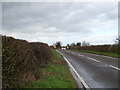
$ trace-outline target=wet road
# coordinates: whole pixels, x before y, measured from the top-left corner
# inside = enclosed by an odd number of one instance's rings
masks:
[[[92,54],[80,52],[76,52],[64,50],[59,50],[60,53],[69,60],[69,61],[75,69],[80,75],[90,88],[118,88],[118,73],[120,70],[118,67],[118,59],[116,58],[109,57],[107,56]]]

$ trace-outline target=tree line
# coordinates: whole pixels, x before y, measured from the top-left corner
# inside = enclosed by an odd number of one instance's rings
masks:
[[[67,46],[62,46],[62,42],[60,41],[58,41],[52,45],[54,46],[52,47],[57,48],[67,47],[71,47],[78,46],[76,47],[85,46],[90,46],[90,43],[86,41],[81,42],[83,43],[79,42],[75,43],[74,42],[70,44],[65,45]]]
[[[91,46],[89,42],[88,41],[78,42],[74,43],[74,42],[70,44],[65,45],[67,46],[62,46],[62,42],[60,41],[58,41],[51,46],[51,47],[56,48],[60,48],[64,47],[64,48],[77,47],[84,47]],[[118,36],[115,40],[115,44],[112,45],[120,45],[120,36]]]

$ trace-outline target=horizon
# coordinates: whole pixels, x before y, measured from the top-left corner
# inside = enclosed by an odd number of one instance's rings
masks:
[[[5,35],[1,34],[1,36],[3,36],[10,37],[15,39],[24,40],[28,42],[29,43],[36,42],[41,43],[48,44],[48,46],[53,46],[57,41],[58,42],[57,40],[55,43],[51,44],[45,43],[46,42],[34,41],[28,41],[24,39],[20,38],[16,38],[12,36]],[[75,44],[80,43],[82,44],[82,42],[76,42],[67,43],[66,45],[63,45],[61,41],[60,40],[61,44],[62,47],[67,46],[67,44],[71,45],[73,43]],[[89,43],[89,42],[87,43],[91,44],[88,46],[92,46],[103,45],[113,45],[117,43],[109,44],[95,44],[97,45],[93,44],[95,45]],[[81,45],[81,46],[82,46],[83,45]]]

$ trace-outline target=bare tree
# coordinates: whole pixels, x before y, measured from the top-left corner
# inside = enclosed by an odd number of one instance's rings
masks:
[[[83,41],[82,44],[82,46],[90,46],[90,43],[86,41]]]
[[[75,43],[71,43],[71,46],[75,46]]]
[[[118,35],[118,37],[116,39],[115,43],[120,45],[120,35]]]
[[[81,46],[81,44],[82,43],[78,42],[77,41],[76,46]]]
[[[61,48],[61,44],[62,45],[61,41],[57,41],[55,44],[56,48]]]

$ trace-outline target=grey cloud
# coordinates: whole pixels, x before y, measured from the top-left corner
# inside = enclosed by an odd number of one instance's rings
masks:
[[[0,1],[0,35],[2,32],[2,3]]]
[[[37,38],[41,38],[39,40],[43,41],[50,42],[49,40],[57,40],[56,36],[59,36],[59,39],[63,39],[68,40],[66,39],[73,36],[70,35],[82,35],[83,37],[86,35],[94,33],[92,29],[95,29],[100,27],[100,25],[104,25],[101,23],[105,23],[109,21],[114,22],[117,20],[117,12],[116,7],[117,9],[116,3],[54,3],[46,2],[48,3],[42,2],[44,3],[22,2],[16,3],[10,2],[12,3],[6,2],[5,1],[2,5],[3,10],[2,8],[3,18],[2,16],[3,22],[2,21],[3,27],[3,34],[13,35],[14,36],[20,38],[24,37],[25,39],[30,40],[37,36]],[[94,21],[99,25],[94,25]],[[61,38],[66,36],[67,33],[68,37],[64,38]],[[32,34],[32,38],[28,36]],[[111,26],[111,23],[107,23],[110,24]],[[36,40],[38,39],[33,39]]]

